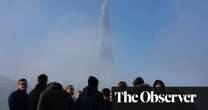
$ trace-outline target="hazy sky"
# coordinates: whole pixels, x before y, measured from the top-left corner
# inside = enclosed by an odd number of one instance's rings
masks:
[[[72,83],[77,86],[82,87],[86,82],[89,75],[93,74],[99,77],[102,83],[114,85],[119,80],[126,80],[130,86],[133,79],[138,76],[144,77],[145,81],[151,84],[156,79],[162,79],[169,85],[208,85],[208,24],[208,0],[109,0],[109,12],[113,42],[113,48],[115,61],[115,68],[117,72],[110,78],[97,73],[92,73],[95,65],[94,63],[96,52],[96,44],[98,32],[101,0],[0,0],[0,74],[16,79],[22,77],[30,79],[32,83],[36,80],[36,76],[40,73],[47,73],[51,81],[56,80],[64,83]]]

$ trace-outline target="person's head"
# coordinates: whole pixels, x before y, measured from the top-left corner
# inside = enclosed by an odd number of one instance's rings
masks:
[[[110,101],[110,89],[106,88],[105,87],[102,91],[102,93],[104,100],[106,100]]]
[[[91,75],[88,79],[88,86],[95,87],[97,87],[99,83],[98,79],[96,77],[92,76]]]
[[[165,89],[165,85],[163,81],[159,80],[155,80],[154,84],[153,85],[154,88],[158,90],[164,90]]]
[[[41,84],[46,85],[48,80],[48,76],[44,74],[42,74],[38,76],[38,83]]]
[[[63,87],[60,83],[56,82],[54,82],[51,84],[50,85],[48,88],[49,90],[54,91],[63,91]]]
[[[118,87],[121,88],[126,88],[127,87],[127,83],[125,81],[121,81],[118,83]]]
[[[71,85],[67,85],[65,88],[65,90],[68,94],[72,96],[73,94],[74,96],[74,87]]]
[[[18,83],[18,89],[22,91],[26,91],[27,87],[27,80],[24,78],[23,78],[19,80]]]
[[[144,81],[142,77],[137,77],[133,82],[133,86],[136,87],[137,87],[144,84]]]

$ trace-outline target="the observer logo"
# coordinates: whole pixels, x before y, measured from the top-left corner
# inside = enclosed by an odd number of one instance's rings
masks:
[[[144,91],[139,94],[129,94],[128,91],[125,91],[121,92],[114,92],[114,94],[116,98],[117,103],[140,103],[138,102],[147,103],[195,103],[197,96],[197,94],[157,94],[153,92],[155,91]]]

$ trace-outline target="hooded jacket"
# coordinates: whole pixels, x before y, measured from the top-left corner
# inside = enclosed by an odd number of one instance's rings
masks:
[[[83,92],[77,100],[76,102],[77,108],[79,110],[102,110],[103,103],[104,101],[102,95],[97,89],[97,87],[88,86],[84,88],[83,91]]]
[[[38,110],[72,110],[71,102],[67,94],[63,89],[63,88],[60,84],[56,83],[54,83],[41,94],[37,109]]]

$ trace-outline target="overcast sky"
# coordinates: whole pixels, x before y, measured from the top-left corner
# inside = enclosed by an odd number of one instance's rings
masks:
[[[109,12],[113,42],[114,64],[116,73],[110,78],[105,75],[96,73],[92,73],[95,65],[94,62],[96,54],[96,45],[99,23],[101,0],[0,0],[0,73],[13,79],[24,77],[28,78],[32,82],[36,81],[36,76],[41,73],[48,73],[50,81],[58,81],[64,84],[71,83],[76,86],[81,87],[85,85],[88,76],[92,74],[98,77],[104,85],[115,85],[118,80],[123,80],[127,81],[129,85],[132,85],[132,80],[138,76],[142,76],[148,84],[152,84],[155,79],[160,79],[165,81],[169,85],[199,85],[201,86],[208,85],[208,29],[208,0],[109,0]]]

